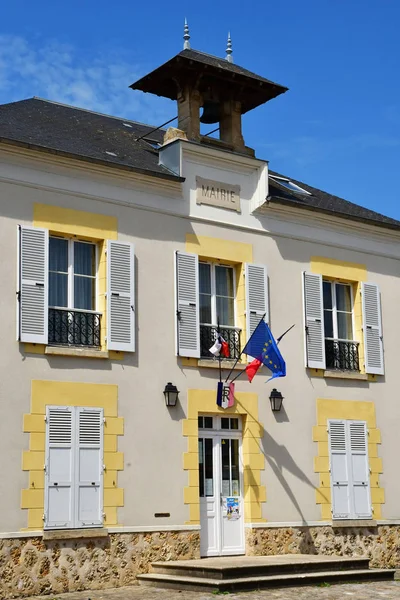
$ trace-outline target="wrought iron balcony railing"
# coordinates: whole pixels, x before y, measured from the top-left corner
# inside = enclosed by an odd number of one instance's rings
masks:
[[[67,309],[63,308],[49,307],[48,334],[48,345],[78,346],[100,347],[101,343],[101,313],[77,309]]]
[[[354,341],[348,341],[329,339],[325,339],[326,368],[329,369],[351,371],[359,371],[359,359],[358,342]]]
[[[213,358],[213,356],[209,350],[215,342],[218,332],[229,346],[229,355],[228,359],[235,359],[239,358],[241,350],[240,337],[241,329],[227,326],[220,326],[219,328],[215,325],[208,325],[200,324],[200,354],[202,358]]]

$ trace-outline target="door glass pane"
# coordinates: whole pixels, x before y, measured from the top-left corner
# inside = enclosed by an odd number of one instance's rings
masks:
[[[339,339],[349,340],[353,340],[352,327],[352,313],[337,312],[338,326],[338,335]]]
[[[331,283],[326,281],[323,281],[323,303],[324,309],[332,309],[332,294]]]
[[[204,324],[212,324],[211,307],[211,295],[200,294],[199,298],[200,302],[200,322]]]
[[[209,438],[204,439],[205,446],[204,450],[205,466],[205,496],[209,497],[214,495],[213,482],[213,440]]]
[[[199,289],[200,311],[200,323],[212,324],[211,297],[211,267],[209,264],[199,263]]]
[[[74,273],[82,275],[95,276],[95,245],[87,243],[79,242],[74,242]]]
[[[222,480],[222,495],[226,497],[231,495],[230,476],[230,439],[221,439],[221,460],[222,474],[221,472]]]
[[[233,298],[234,294],[233,289],[233,270],[231,267],[217,266],[216,264],[215,268],[216,290],[216,296],[227,296]]]
[[[49,306],[62,307],[68,307],[68,275],[61,273],[49,272]]]
[[[324,324],[325,338],[332,338],[334,337],[333,326],[333,314],[331,310],[324,310]]]
[[[213,427],[213,417],[204,417],[204,427],[208,429],[212,429]]]
[[[234,302],[233,298],[221,297],[217,296],[216,299],[217,316],[217,320],[219,320],[220,325],[230,326],[234,326]]]
[[[74,308],[82,309],[87,310],[94,310],[94,303],[95,279],[90,277],[80,276],[74,276]]]
[[[68,307],[68,240],[64,239],[52,238],[49,239],[49,306]]]
[[[199,491],[200,497],[204,497],[204,440],[201,438],[199,438],[198,443],[199,468]]]
[[[49,242],[49,271],[57,271],[67,273],[68,269],[68,240],[50,237]]]
[[[351,303],[351,295],[350,286],[340,284],[336,284],[336,303],[338,311],[342,311],[351,312],[352,308]]]
[[[232,490],[232,496],[240,496],[240,487],[239,464],[239,440],[235,439],[231,439],[231,468]]]

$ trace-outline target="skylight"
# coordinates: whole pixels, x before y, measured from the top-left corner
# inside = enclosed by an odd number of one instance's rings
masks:
[[[302,194],[311,195],[310,193],[288,179],[276,176],[270,175],[270,178],[275,182],[290,190],[290,191]]]

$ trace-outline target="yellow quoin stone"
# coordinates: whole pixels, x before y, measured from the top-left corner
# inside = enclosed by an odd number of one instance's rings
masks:
[[[110,526],[117,525],[117,507],[123,506],[124,500],[123,489],[117,487],[117,472],[123,469],[124,460],[123,453],[117,451],[118,447],[117,436],[123,434],[123,419],[118,416],[118,385],[33,380],[31,394],[31,413],[23,416],[23,431],[30,434],[29,450],[23,452],[22,463],[22,469],[29,472],[29,488],[21,491],[21,508],[28,511],[27,530],[43,529],[44,497],[45,432],[46,425],[45,420],[46,406],[51,405],[65,406],[96,407],[103,409],[105,418],[104,437],[104,462],[106,469],[104,475],[104,490],[103,495],[105,519],[104,526]]]
[[[265,460],[260,439],[263,435],[263,429],[258,420],[258,394],[239,392],[235,392],[235,406],[223,410],[215,405],[215,390],[188,389],[188,418],[184,420],[182,426],[183,434],[188,440],[187,452],[183,454],[183,467],[188,473],[188,486],[184,488],[184,502],[189,505],[189,520],[186,524],[200,524],[200,510],[198,464],[198,417],[200,413],[217,415],[228,414],[241,416],[243,420],[243,438],[242,453],[244,469],[244,510],[245,522],[264,522],[262,515],[262,503],[266,501],[266,487],[260,484],[261,478],[260,471],[265,469]]]
[[[374,519],[382,519],[381,507],[384,502],[384,489],[379,486],[379,475],[382,471],[382,459],[378,457],[378,446],[381,442],[380,430],[376,428],[375,406],[373,402],[365,401],[354,401],[327,399],[317,399],[317,425],[313,427],[312,437],[318,448],[318,455],[314,457],[314,471],[319,474],[319,486],[316,490],[316,503],[321,505],[321,520],[332,520],[331,488],[328,441],[328,420],[334,419],[366,421],[368,430],[368,453],[370,472],[371,501]]]

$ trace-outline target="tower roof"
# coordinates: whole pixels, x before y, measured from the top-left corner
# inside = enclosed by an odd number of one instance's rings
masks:
[[[130,86],[132,89],[150,93],[171,99],[176,100],[181,90],[186,83],[196,84],[200,92],[211,87],[225,93],[229,90],[230,96],[236,96],[241,103],[241,110],[243,114],[287,91],[287,87],[273,82],[223,58],[218,57],[195,50],[185,49],[168,61]]]

